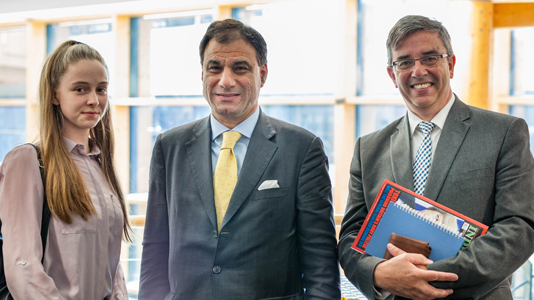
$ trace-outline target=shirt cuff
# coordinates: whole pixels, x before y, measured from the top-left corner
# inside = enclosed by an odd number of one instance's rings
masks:
[[[394,295],[389,292],[377,287],[373,286],[374,294],[374,298],[377,300],[392,300],[394,299]]]

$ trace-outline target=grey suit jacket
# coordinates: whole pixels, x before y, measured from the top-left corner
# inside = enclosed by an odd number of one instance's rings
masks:
[[[302,128],[271,118],[261,113],[250,141],[240,174],[219,234],[217,230],[213,193],[211,159],[211,131],[209,117],[170,130],[158,136],[154,147],[150,171],[149,198],[144,236],[139,299],[181,299],[186,300],[233,299],[340,299],[340,294],[335,231],[328,164],[320,139]],[[277,180],[280,188],[257,190],[265,180]]]
[[[529,258],[534,250],[534,160],[530,151],[528,128],[524,120],[507,115],[496,113],[466,105],[456,97],[445,123],[434,156],[424,195],[489,226],[488,232],[475,240],[469,247],[460,251],[457,256],[436,262],[427,266],[429,270],[452,272],[458,274],[459,280],[455,282],[434,282],[435,287],[451,288],[455,291],[448,299],[513,299],[510,290],[511,274]],[[407,117],[403,117],[379,131],[358,139],[351,166],[350,189],[349,199],[342,224],[338,254],[346,275],[368,298],[373,299],[373,287],[372,280],[374,267],[384,259],[360,254],[350,248],[384,180],[388,179],[413,190],[411,147]]]

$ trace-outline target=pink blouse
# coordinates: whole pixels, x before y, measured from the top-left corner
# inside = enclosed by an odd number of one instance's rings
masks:
[[[44,261],[41,265],[42,249],[40,234],[43,200],[43,187],[36,153],[33,146],[26,144],[15,148],[8,153],[0,167],[0,219],[2,223],[1,231],[4,239],[3,249],[5,272],[8,288],[15,299],[85,299],[89,300],[102,299],[128,299],[127,291],[122,269],[119,263],[123,225],[124,221],[120,204],[106,180],[98,161],[100,149],[95,145],[90,153],[86,154],[82,145],[63,137],[65,144],[74,162],[81,172],[97,213],[85,221],[79,215],[73,215],[73,224],[67,224],[51,216]]]

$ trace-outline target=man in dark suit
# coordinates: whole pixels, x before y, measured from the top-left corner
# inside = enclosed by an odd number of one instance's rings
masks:
[[[450,85],[456,61],[446,29],[437,21],[420,16],[405,16],[390,31],[387,43],[388,51],[388,72],[394,84],[399,89],[408,109],[406,116],[395,121],[381,130],[358,139],[351,166],[349,199],[341,230],[338,251],[341,265],[347,277],[370,299],[392,299],[395,295],[415,299],[512,299],[510,288],[512,273],[530,257],[534,250],[534,211],[532,201],[534,193],[534,160],[530,151],[528,127],[524,120],[466,105],[452,91]],[[381,258],[360,254],[350,248],[385,178],[391,180],[487,225],[490,229],[454,257],[432,263],[419,254],[408,254],[393,246],[387,248],[395,257],[387,261]]]
[[[267,78],[266,44],[262,36],[254,29],[230,19],[211,23],[200,45],[204,96],[211,107],[211,116],[170,130],[158,136],[154,147],[150,171],[149,196],[143,246],[139,299],[157,300],[162,299],[202,300],[215,299],[243,300],[260,299],[340,299],[340,294],[335,231],[328,164],[321,140],[306,130],[269,117],[258,107],[259,93]]]

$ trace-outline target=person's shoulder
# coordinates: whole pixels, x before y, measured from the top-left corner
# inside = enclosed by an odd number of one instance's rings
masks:
[[[471,119],[468,123],[472,123],[472,121],[478,121],[492,123],[497,124],[501,126],[503,121],[504,122],[510,123],[520,118],[506,114],[470,105],[461,100],[458,96],[455,95],[456,99],[451,108],[448,116],[454,118],[458,117],[462,122]]]
[[[503,113],[492,111],[485,109],[468,105],[471,121],[469,122],[473,125],[478,124],[484,127],[491,128],[505,128],[509,127],[512,123],[517,122],[525,122],[524,119],[518,117]]]
[[[384,127],[375,131],[361,136],[360,139],[363,141],[371,141],[380,140],[385,138],[389,139],[393,133],[397,132],[399,129],[399,125],[403,123],[403,122],[407,122],[407,120],[404,116],[395,120]]]
[[[489,118],[495,120],[501,120],[511,122],[520,118],[507,114],[493,111],[469,105],[467,105],[469,109],[471,112],[472,116],[478,117]]]
[[[36,161],[37,159],[37,154],[35,148],[30,143],[26,143],[15,147],[6,154],[4,161],[19,160],[27,160],[31,158],[35,158]]]
[[[209,126],[209,117],[206,117],[201,119],[188,123],[172,128],[166,131],[161,134],[161,139],[163,140],[170,139],[185,138],[191,135],[202,126]],[[208,124],[205,124],[206,121]]]
[[[27,143],[22,145],[17,146],[8,152],[5,157],[2,163],[2,166],[5,167],[9,165],[17,166],[17,168],[24,169],[28,165],[33,165],[37,166],[38,159],[37,154],[35,148],[31,144]]]

